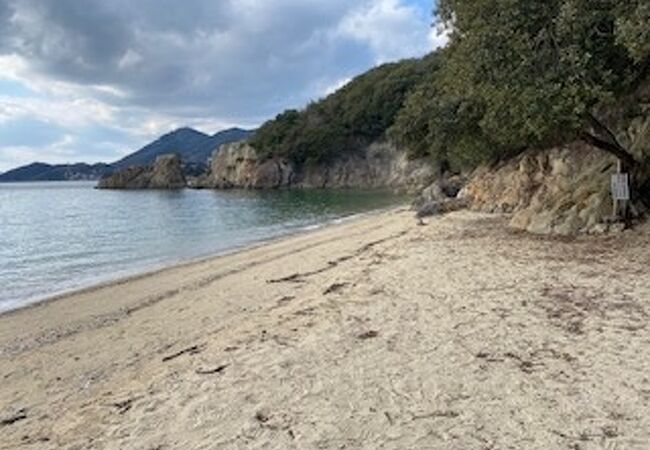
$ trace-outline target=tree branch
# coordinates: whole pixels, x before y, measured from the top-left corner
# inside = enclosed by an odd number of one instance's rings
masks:
[[[638,163],[634,157],[619,145],[602,139],[587,132],[584,132],[581,137],[583,141],[595,147],[611,154],[620,159],[626,167],[631,168],[637,167]]]
[[[613,132],[605,125],[592,113],[588,113],[587,118],[593,133],[586,131],[582,134],[582,140],[595,147],[605,151],[615,156],[622,161],[625,166],[629,169],[633,169],[639,165],[635,158],[626,148],[621,145]]]
[[[602,134],[613,144],[620,148],[621,150],[626,151],[621,145],[612,131],[599,120],[592,113],[588,113],[587,117],[591,126],[597,134]]]

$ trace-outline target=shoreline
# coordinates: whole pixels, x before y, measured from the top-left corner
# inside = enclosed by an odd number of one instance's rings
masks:
[[[403,204],[365,212],[351,214],[327,220],[323,222],[280,233],[274,236],[259,239],[228,249],[190,258],[171,261],[167,263],[161,263],[139,269],[125,270],[123,275],[110,276],[102,280],[89,281],[78,286],[61,290],[51,295],[25,299],[23,305],[0,311],[0,318],[28,309],[35,308],[48,303],[59,301],[71,296],[86,294],[115,285],[120,285],[148,277],[162,274],[166,271],[211,261],[211,260],[251,250],[279,241],[355,220],[392,211],[402,210],[408,208],[408,204]]]
[[[610,236],[586,236],[574,240],[545,238],[507,230],[505,217],[459,210],[419,225],[410,211],[395,209],[279,239],[244,250],[75,294],[0,316],[0,448],[53,449],[320,448],[484,448],[566,448],[575,443],[645,450],[650,442],[650,346],[647,339],[650,304],[649,253],[650,229]]]

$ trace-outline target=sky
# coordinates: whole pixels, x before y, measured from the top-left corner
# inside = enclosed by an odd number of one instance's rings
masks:
[[[255,127],[288,108],[299,108],[338,89],[353,77],[380,63],[424,55],[446,41],[431,28],[433,1],[423,0],[0,0],[0,172],[34,161],[53,163],[114,161],[162,135],[182,126],[190,126],[210,134],[232,126]]]

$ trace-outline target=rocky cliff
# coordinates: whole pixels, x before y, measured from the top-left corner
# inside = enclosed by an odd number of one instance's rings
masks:
[[[423,160],[410,161],[407,156],[392,145],[387,143],[373,144],[357,154],[349,155],[327,164],[297,166],[289,161],[277,158],[263,159],[247,142],[224,145],[214,153],[209,173],[197,181],[196,187],[225,189],[232,188],[263,189],[286,187],[309,188],[371,188],[388,187],[408,191],[415,191],[430,183],[434,176],[430,162]]]
[[[173,154],[157,156],[154,164],[150,166],[135,166],[120,170],[111,175],[100,180],[97,187],[101,189],[180,189],[186,186],[186,181],[182,170],[180,156]]]
[[[613,228],[620,228],[621,224],[612,222],[613,209],[610,188],[610,179],[616,168],[616,160],[608,154],[580,142],[543,151],[528,151],[509,161],[496,166],[477,168],[459,195],[474,209],[491,212],[512,213],[511,227],[535,233],[567,235],[584,232],[601,232]],[[635,100],[640,106],[638,114],[625,122],[626,126],[618,128],[617,137],[642,166],[635,175],[638,190],[632,206],[632,216],[642,216],[650,203],[650,88],[635,93]]]
[[[555,234],[567,234],[596,231],[602,228],[613,211],[609,190],[610,177],[615,168],[615,161],[598,150],[594,150],[582,144],[574,144],[564,147],[538,152],[529,151],[512,160],[497,167],[483,167],[475,171],[469,182],[459,194],[461,198],[466,199],[473,209],[488,212],[512,213],[511,226],[534,233]]]
[[[458,196],[467,202],[472,209],[488,212],[511,213],[510,226],[533,233],[568,235],[579,233],[595,233],[621,227],[620,223],[612,221],[612,198],[610,192],[610,179],[616,168],[615,159],[582,143],[573,144],[539,152],[528,151],[513,160],[495,167],[483,167],[476,170]],[[640,214],[642,206],[636,203],[633,213],[636,217]]]

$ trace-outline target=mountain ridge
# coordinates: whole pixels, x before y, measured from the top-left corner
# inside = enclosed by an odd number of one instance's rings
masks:
[[[95,180],[113,171],[113,167],[109,164],[103,163],[89,164],[85,163],[63,164],[58,164],[54,165],[40,162],[35,162],[5,172],[0,175],[0,182],[16,182],[39,181],[70,181]]]
[[[188,127],[182,127],[166,134],[149,144],[112,164],[115,168],[120,169],[132,166],[141,166],[153,164],[158,156],[171,153],[178,153],[184,164],[201,165],[206,165],[214,150],[223,144],[244,140],[252,135],[254,131],[237,128],[231,128],[209,135]]]
[[[182,127],[165,134],[136,151],[112,163],[104,163],[88,164],[83,162],[67,164],[51,164],[40,162],[35,162],[0,173],[0,182],[55,181],[97,180],[118,170],[133,166],[148,166],[153,164],[156,158],[165,154],[174,153],[179,155],[186,170],[191,173],[200,172],[206,168],[214,150],[225,144],[248,139],[255,131],[235,127],[223,130],[211,135],[199,131],[188,127]]]

